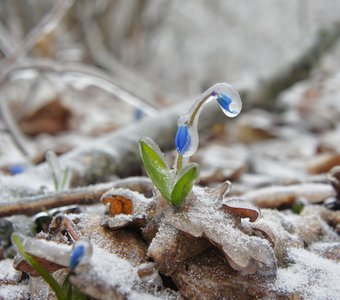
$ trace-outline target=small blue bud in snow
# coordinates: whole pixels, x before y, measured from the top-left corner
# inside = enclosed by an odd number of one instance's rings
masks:
[[[73,250],[70,257],[69,264],[69,268],[72,270],[78,265],[84,256],[85,254],[85,246],[81,244],[80,245],[76,245]]]
[[[227,95],[223,93],[219,93],[221,94],[218,94],[217,100],[219,104],[223,110],[228,112],[232,114],[238,114],[238,112],[230,109],[230,104],[232,103],[232,99]]]
[[[180,154],[184,155],[190,148],[191,144],[191,139],[187,125],[180,125],[177,130],[175,141],[177,150]]]
[[[14,175],[22,173],[25,171],[25,167],[20,165],[15,165],[11,167],[10,168],[9,170],[12,175]]]
[[[134,110],[134,119],[137,120],[137,121],[142,119],[144,115],[143,109],[142,111],[140,108],[138,108]]]

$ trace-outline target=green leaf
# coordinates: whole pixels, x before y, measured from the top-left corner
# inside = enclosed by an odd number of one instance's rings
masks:
[[[58,299],[59,300],[66,300],[66,296],[63,291],[61,287],[57,282],[32,256],[25,252],[24,246],[22,242],[19,234],[15,233],[13,233],[11,237],[11,239],[13,243],[16,247],[19,253],[35,270],[49,285],[51,288],[55,293]]]
[[[145,168],[150,178],[155,185],[166,200],[170,201],[171,188],[173,177],[164,159],[164,156],[156,143],[152,139],[148,138],[142,138],[139,143],[139,148],[142,160]]]
[[[72,285],[69,281],[69,278],[71,274],[70,272],[65,279],[63,283],[62,288],[65,291],[67,291],[67,296],[66,300],[86,300],[87,298],[87,296],[82,293],[77,287],[73,286]]]
[[[172,204],[176,206],[179,207],[189,194],[193,186],[195,181],[198,177],[199,173],[199,168],[197,164],[191,163],[181,170],[177,177],[178,178],[173,188],[171,195],[171,200]]]

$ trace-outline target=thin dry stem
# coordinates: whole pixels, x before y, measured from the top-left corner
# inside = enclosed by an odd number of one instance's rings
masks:
[[[114,182],[98,184],[81,188],[77,188],[64,191],[31,197],[23,198],[18,201],[13,201],[12,199],[8,199],[5,204],[0,204],[0,218],[3,217],[22,214],[27,215],[32,215],[41,211],[59,207],[77,204],[81,205],[88,204],[99,203],[101,197],[108,189],[124,187],[134,190],[139,190],[147,193],[151,192],[152,186],[149,178],[143,177],[130,177],[130,178],[118,180]]]

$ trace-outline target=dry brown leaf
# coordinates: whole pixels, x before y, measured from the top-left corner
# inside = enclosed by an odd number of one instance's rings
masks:
[[[70,129],[70,120],[72,116],[71,112],[68,108],[64,106],[57,97],[40,108],[30,114],[25,116],[19,123],[21,128],[25,134],[33,136],[44,133],[53,135],[63,131],[66,131]]]
[[[102,198],[102,203],[106,205],[109,204],[109,214],[110,216],[114,216],[120,214],[125,214],[129,215],[132,214],[132,201],[122,196],[114,196],[112,197],[106,197]]]

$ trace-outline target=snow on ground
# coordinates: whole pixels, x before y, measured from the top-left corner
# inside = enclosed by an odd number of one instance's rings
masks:
[[[340,298],[340,263],[323,258],[304,249],[300,249],[292,248],[289,253],[290,258],[294,263],[286,268],[280,268],[277,272],[277,278],[275,282],[271,287],[274,290],[280,293],[289,294],[297,293],[304,299],[322,299],[335,300]]]

